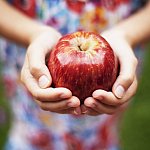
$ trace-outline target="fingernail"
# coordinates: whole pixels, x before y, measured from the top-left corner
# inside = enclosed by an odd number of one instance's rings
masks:
[[[101,100],[103,99],[103,97],[97,93],[93,93],[93,97],[96,99]]]
[[[119,98],[122,98],[125,92],[125,89],[120,85],[118,86],[117,87],[115,91],[115,95]]]
[[[90,99],[86,102],[86,106],[94,108],[95,106],[96,108],[96,105],[93,100],[94,99]]]
[[[99,96],[100,95],[96,92],[94,92],[93,95],[94,98],[98,98]]]
[[[73,114],[76,115],[80,115],[81,113],[81,111],[79,107],[78,107],[74,109]]]
[[[60,98],[63,99],[69,98],[68,95],[65,94],[65,93],[61,93],[63,94],[60,94]]]
[[[42,75],[39,79],[39,86],[42,88],[46,88],[48,86],[49,82],[49,81],[46,75]]]
[[[71,107],[75,107],[76,106],[76,102],[73,98],[71,101],[68,101],[68,106]]]
[[[72,102],[69,102],[68,105],[70,107],[74,107],[76,105]]]
[[[78,115],[78,114],[75,109],[72,113],[74,115]]]
[[[88,110],[87,109],[85,106],[81,106],[82,114],[86,114]]]
[[[89,107],[94,108],[96,107],[96,104],[94,103],[90,103]]]

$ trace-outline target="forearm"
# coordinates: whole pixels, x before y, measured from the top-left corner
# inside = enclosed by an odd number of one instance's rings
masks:
[[[127,40],[131,46],[136,46],[136,45],[141,43],[144,42],[150,38],[150,3],[138,12],[130,17],[126,19],[117,25],[114,29],[115,31],[119,32],[124,35]]]
[[[41,32],[46,29],[50,30],[54,30],[49,27],[49,28],[38,23],[34,21],[28,17],[21,13],[17,10],[5,2],[1,0],[0,1],[0,35],[4,36],[4,37],[8,38],[8,39],[23,45],[28,46],[36,35],[37,34],[40,32]]]

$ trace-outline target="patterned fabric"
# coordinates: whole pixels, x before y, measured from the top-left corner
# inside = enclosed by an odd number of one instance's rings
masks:
[[[101,115],[96,117],[86,116],[61,115],[44,111],[40,109],[32,99],[31,95],[20,83],[19,75],[23,62],[25,54],[25,49],[7,41],[4,39],[0,39],[0,59],[3,64],[3,76],[8,98],[12,107],[14,118],[7,143],[5,149],[8,150],[75,150],[119,150],[119,144],[117,134],[117,126],[119,115]],[[144,3],[140,0],[108,0],[89,0],[85,2],[78,0],[10,0],[8,2],[27,15],[43,23],[54,27],[63,34],[64,34],[80,30],[94,31],[99,33],[104,30],[114,25],[118,22],[127,17]]]

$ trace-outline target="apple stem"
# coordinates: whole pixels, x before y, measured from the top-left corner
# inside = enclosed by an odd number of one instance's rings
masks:
[[[83,51],[81,48],[80,44],[78,47],[80,51]]]

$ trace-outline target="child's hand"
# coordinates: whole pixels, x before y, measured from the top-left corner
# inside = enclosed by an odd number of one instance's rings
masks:
[[[87,114],[89,115],[108,114],[113,114],[117,112],[123,104],[127,102],[135,93],[137,88],[136,69],[137,64],[137,60],[130,45],[127,41],[122,34],[112,31],[107,31],[102,34],[103,37],[108,41],[115,52],[119,60],[120,68],[120,70],[119,75],[114,84],[112,88],[112,92],[107,92],[103,90],[98,90],[94,91],[92,97],[87,98],[84,103],[84,105],[82,108],[82,112]]]
[[[72,95],[71,91],[65,88],[53,88],[51,87],[52,81],[52,79],[48,69],[45,62],[47,54],[49,53],[52,48],[56,43],[61,36],[59,33],[54,30],[51,29],[50,31],[48,30],[42,32],[36,35],[36,38],[34,38],[27,50],[25,61],[22,70],[21,75],[21,79],[27,88],[41,108],[45,110],[59,113],[70,114],[76,113],[80,114],[80,110],[79,105],[80,107],[80,102],[78,98]]]

